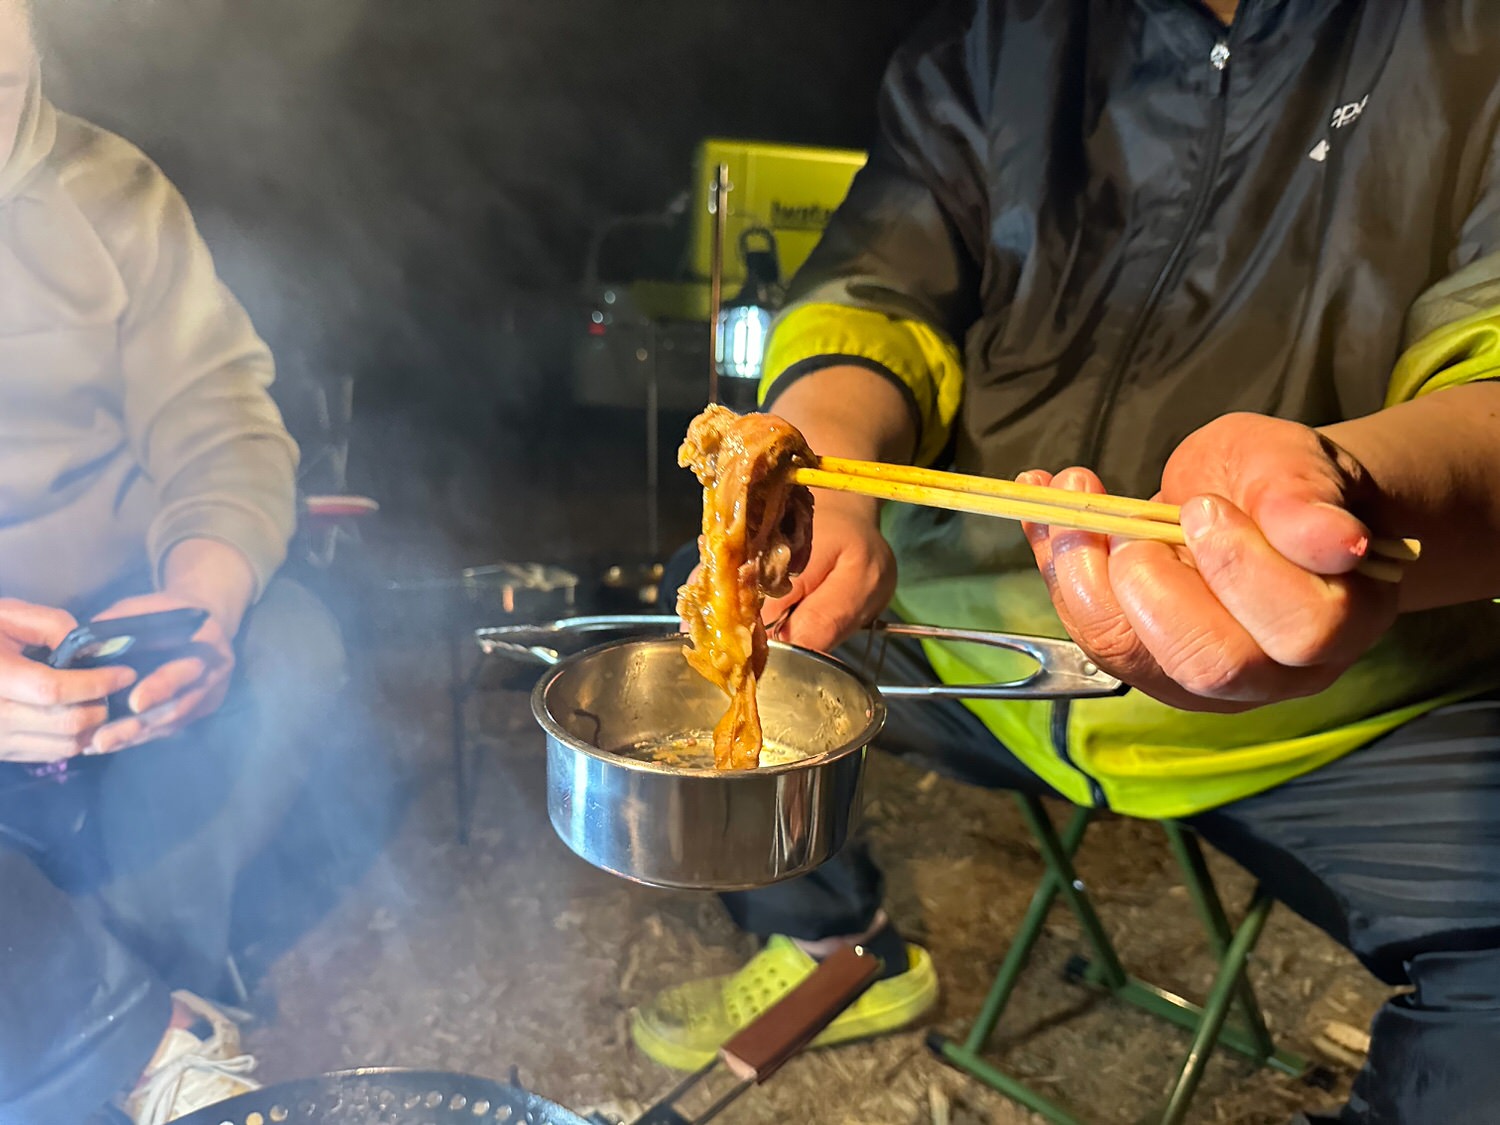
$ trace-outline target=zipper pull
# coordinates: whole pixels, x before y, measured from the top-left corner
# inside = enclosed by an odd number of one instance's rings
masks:
[[[1222,39],[1216,42],[1210,53],[1210,62],[1218,77],[1217,88],[1214,92],[1215,96],[1221,98],[1227,95],[1229,86],[1229,77],[1228,68],[1231,55],[1231,51],[1227,40]]]

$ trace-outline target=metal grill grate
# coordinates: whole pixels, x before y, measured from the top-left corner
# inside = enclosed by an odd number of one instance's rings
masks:
[[[279,1084],[225,1101],[180,1119],[176,1125],[461,1125],[598,1125],[522,1088],[514,1080],[509,1084],[452,1072],[381,1069],[363,1069]]]

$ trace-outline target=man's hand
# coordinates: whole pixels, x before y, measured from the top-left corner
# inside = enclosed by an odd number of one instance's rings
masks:
[[[1186,549],[1145,541],[1112,542],[1097,534],[1027,524],[1027,534],[1056,608],[1067,630],[1101,667],[1165,703],[1185,709],[1233,712],[1326,689],[1386,631],[1397,613],[1397,587],[1352,574],[1369,547],[1370,531],[1346,509],[1365,481],[1362,467],[1315,429],[1258,415],[1235,414],[1218,419],[1186,438],[1166,464],[1159,499],[1181,505]],[[1042,471],[1023,474],[1020,480],[1078,491],[1104,492],[1097,476],[1076,467],[1052,477]]]
[[[89,753],[109,753],[172,735],[217,710],[227,693],[236,659],[230,638],[212,612],[182,655],[147,674],[131,692],[127,700],[131,716],[108,723],[95,734]],[[97,616],[98,620],[133,616],[176,609],[205,608],[165,592],[124,599]]]
[[[896,587],[896,563],[892,551],[879,531],[875,506],[857,498],[841,496],[831,504],[820,498],[815,507],[812,549],[807,569],[792,580],[792,592],[783,598],[767,600],[762,615],[773,638],[824,652],[832,649],[884,611]],[[699,575],[696,567],[689,577],[690,584]]]
[[[804,573],[793,580],[792,594],[766,603],[765,620],[779,624],[774,637],[819,651],[833,648],[884,611],[896,588],[896,561],[879,530],[877,502],[842,493],[815,490],[812,553]],[[916,447],[917,433],[906,398],[889,379],[858,366],[834,366],[809,374],[793,383],[775,400],[773,411],[798,428],[812,450],[822,456],[909,462]]]
[[[893,553],[879,530],[877,505],[861,498],[820,493],[815,502],[811,556],[806,569],[792,580],[792,591],[784,598],[767,600],[763,616],[768,624],[783,622],[774,632],[775,638],[820,651],[831,650],[884,611],[896,588],[897,568]]]
[[[249,562],[238,549],[216,540],[188,539],[173,547],[165,560],[163,592],[125,599],[99,615],[102,620],[181,608],[205,609],[210,615],[183,658],[164,665],[146,676],[128,698],[132,716],[111,723],[99,731],[89,752],[108,753],[174,734],[216,710],[227,695],[235,662],[233,641],[252,599],[255,581]]]
[[[136,674],[127,668],[104,668],[88,670],[55,670],[22,654],[28,646],[56,647],[78,622],[64,611],[9,599],[0,599],[0,761],[43,763],[74,757],[90,745],[108,716],[104,697],[131,686]]]

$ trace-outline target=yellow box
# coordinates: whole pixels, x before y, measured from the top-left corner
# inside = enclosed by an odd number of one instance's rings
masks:
[[[629,283],[629,295],[638,312],[649,319],[657,321],[708,321],[711,303],[711,288],[708,282],[699,280],[678,282],[644,279]],[[733,296],[732,291],[725,299]]]
[[[711,138],[701,144],[695,162],[693,193],[694,212],[690,248],[690,269],[694,277],[703,281],[710,279],[714,217],[709,212],[711,186],[720,164],[727,164],[731,189],[728,193],[724,258],[725,300],[730,298],[745,275],[738,242],[742,231],[755,226],[767,227],[775,236],[783,280],[789,280],[810,254],[835,208],[843,201],[855,174],[867,159],[860,151]]]

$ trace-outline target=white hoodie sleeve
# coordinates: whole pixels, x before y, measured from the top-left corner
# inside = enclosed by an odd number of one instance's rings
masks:
[[[274,379],[274,360],[241,306],[222,284],[184,199],[158,168],[125,142],[111,156],[129,156],[111,222],[113,250],[129,298],[118,329],[124,423],[135,457],[156,488],[159,507],[147,535],[147,549],[158,576],[167,553],[177,544],[193,537],[219,540],[239,549],[251,564],[260,592],[283,561],[294,526],[297,450],[267,389]]]

